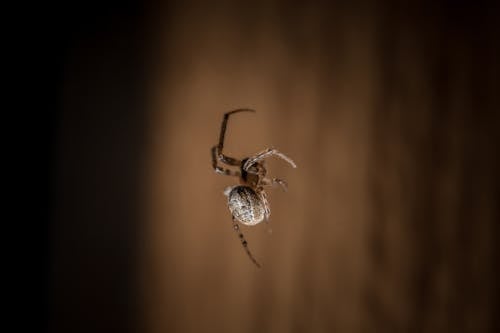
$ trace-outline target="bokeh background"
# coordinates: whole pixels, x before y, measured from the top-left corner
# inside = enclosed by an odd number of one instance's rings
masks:
[[[84,3],[67,9],[55,29],[59,34],[55,49],[60,51],[51,176],[52,185],[49,282],[50,326],[52,332],[499,332],[498,316],[499,198],[498,156],[499,68],[497,10],[484,4],[455,1],[400,3],[345,4],[330,2],[269,1],[235,2],[170,1],[159,3]],[[212,172],[209,149],[217,142],[223,112],[242,107],[254,108],[258,112],[237,114],[229,122],[225,152],[240,159],[272,145],[293,158],[299,167],[293,170],[280,160],[268,160],[268,173],[289,181],[289,191],[269,190],[272,211],[270,223],[243,229],[252,251],[264,267],[258,269],[249,261],[232,229],[223,189],[238,181]]]

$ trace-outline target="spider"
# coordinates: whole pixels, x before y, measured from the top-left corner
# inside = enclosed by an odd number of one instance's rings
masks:
[[[245,158],[241,160],[225,155],[223,151],[224,139],[228,120],[230,115],[241,112],[255,112],[255,110],[249,109],[236,109],[224,114],[221,127],[218,145],[213,146],[211,150],[212,156],[212,167],[216,173],[229,176],[239,177],[240,185],[227,187],[223,192],[228,198],[228,207],[232,215],[232,222],[234,231],[238,234],[240,240],[247,254],[251,260],[257,267],[261,267],[248,248],[248,244],[237,222],[241,223],[248,226],[253,226],[258,224],[265,220],[268,221],[271,212],[270,207],[264,187],[279,185],[283,191],[287,191],[287,182],[278,178],[266,178],[265,159],[272,156],[280,158],[287,162],[295,169],[297,165],[288,157],[274,148],[268,148],[250,157]],[[238,167],[238,170],[233,170],[222,167],[218,165],[218,161],[227,165]]]

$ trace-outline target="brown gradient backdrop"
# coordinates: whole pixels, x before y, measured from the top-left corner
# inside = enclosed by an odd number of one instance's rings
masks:
[[[498,332],[498,309],[498,147],[499,74],[496,23],[490,9],[455,3],[427,6],[378,5],[359,7],[265,1],[219,6],[205,3],[158,6],[151,17],[156,33],[151,59],[154,70],[144,111],[135,111],[113,132],[103,131],[92,147],[108,143],[103,161],[111,161],[108,175],[131,196],[121,201],[109,192],[89,210],[108,227],[101,244],[119,238],[122,250],[111,247],[122,267],[106,251],[74,260],[90,260],[104,254],[100,267],[79,270],[91,278],[101,274],[110,280],[93,282],[111,304],[70,311],[79,321],[89,312],[98,330],[130,317],[139,332]],[[293,170],[280,160],[269,160],[268,172],[289,181],[289,191],[270,190],[271,223],[243,229],[253,253],[264,267],[259,270],[249,261],[232,229],[223,189],[238,180],[214,174],[210,164],[209,148],[217,142],[223,112],[244,106],[258,110],[256,114],[244,113],[231,117],[226,138],[226,153],[241,158],[273,145],[293,158],[299,167]],[[108,288],[127,280],[129,296],[109,292]],[[72,301],[83,304],[99,302],[82,292]],[[97,182],[84,185],[100,193],[101,176],[89,176]],[[120,113],[119,106],[111,104],[110,119]],[[109,236],[116,230],[132,236]],[[110,212],[109,220],[100,216],[103,209]],[[77,166],[91,173],[95,166]],[[93,128],[97,123],[89,119],[86,126]],[[128,152],[124,145],[130,145],[135,153]],[[133,132],[143,125],[144,133]]]

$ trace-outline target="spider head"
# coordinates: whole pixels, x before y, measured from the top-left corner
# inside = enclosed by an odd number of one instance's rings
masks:
[[[261,179],[265,177],[267,172],[263,163],[261,162],[256,162],[244,168],[245,163],[247,162],[248,158],[242,160],[241,167],[241,179],[244,184],[248,184],[249,186],[256,187],[259,183]]]

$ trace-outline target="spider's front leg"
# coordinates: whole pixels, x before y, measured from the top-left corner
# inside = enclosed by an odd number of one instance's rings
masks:
[[[212,166],[215,172],[219,174],[240,177],[241,175],[242,174],[238,171],[232,170],[219,166],[217,162],[218,161],[217,154],[216,149],[217,151],[217,146],[213,146],[211,151],[212,157]]]
[[[240,166],[242,162],[241,161],[237,159],[223,154],[220,149],[219,146],[215,145],[217,146],[212,147],[212,155],[214,159],[214,156],[217,160],[228,165],[233,166]]]
[[[296,165],[293,160],[284,154],[273,148],[268,148],[247,159],[244,164],[243,167],[244,170],[250,172],[249,169],[254,165],[260,161],[265,159],[271,156],[276,156],[284,160],[290,164],[293,168],[296,168]]]
[[[241,166],[241,161],[237,159],[224,155],[223,152],[224,142],[227,124],[230,115],[241,112],[255,112],[255,110],[242,108],[244,109],[239,109],[233,110],[224,114],[220,132],[218,145],[213,148],[215,148],[215,152],[219,161],[226,164],[233,166]]]

